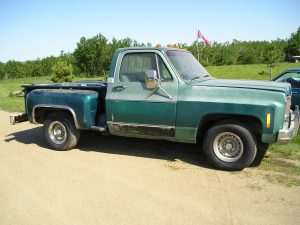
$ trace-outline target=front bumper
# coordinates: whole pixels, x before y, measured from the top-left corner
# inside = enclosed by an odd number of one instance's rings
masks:
[[[297,136],[299,128],[300,119],[299,108],[297,104],[295,107],[295,110],[291,113],[290,117],[289,126],[288,128],[280,129],[278,133],[277,143],[284,144],[288,143],[289,142],[293,139],[293,137]]]

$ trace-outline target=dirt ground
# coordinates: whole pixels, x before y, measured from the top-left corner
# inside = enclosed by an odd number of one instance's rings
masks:
[[[74,150],[63,152],[48,149],[43,137],[42,127],[30,124],[27,122],[13,126],[9,124],[8,113],[0,110],[0,225],[51,225],[55,224],[64,225],[105,225],[116,224],[137,225],[168,224],[172,225],[195,224],[222,224],[226,225],[235,224],[299,224],[300,218],[300,187],[287,187],[283,185],[270,183],[263,179],[261,169],[249,168],[241,172],[225,172],[212,169],[198,152],[198,145],[172,143],[172,142],[135,139],[107,136],[101,136],[96,133],[87,132],[82,134],[78,147]]]

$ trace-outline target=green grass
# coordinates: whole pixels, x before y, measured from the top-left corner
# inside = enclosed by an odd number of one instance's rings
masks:
[[[35,82],[50,82],[50,77],[40,77],[36,78],[30,78],[18,79],[14,79],[3,81],[0,82],[0,109],[2,109],[11,112],[23,112],[24,110],[24,98],[22,97],[16,97],[11,95],[11,93],[15,91],[22,90],[21,85],[24,84],[29,84]]]
[[[288,158],[294,160],[299,160],[300,162],[300,135],[298,135],[298,136],[294,138],[292,142],[287,145],[282,145],[274,144],[270,145],[269,149],[268,149],[271,154],[275,156],[280,157]]]
[[[296,177],[292,176],[288,176],[280,174],[276,174],[272,173],[273,174],[265,174],[264,177],[265,180],[271,183],[279,184],[283,185],[287,187],[298,186],[300,186],[300,179]]]
[[[267,157],[265,157],[260,167],[259,168],[260,170],[278,172],[277,177],[273,177],[271,180],[270,177],[265,177],[267,181],[278,182],[276,183],[281,183],[287,186],[300,186],[300,137],[299,135],[293,139],[293,141],[288,144],[284,145],[274,144],[270,145],[267,153]]]
[[[242,65],[220,66],[212,66],[206,67],[206,68],[210,74],[214,77],[224,79],[241,79],[262,80],[270,80],[269,73],[269,69],[267,65],[265,64],[256,64],[252,65]],[[273,67],[272,78],[273,78],[282,72],[288,69],[295,68],[300,68],[300,62],[296,63],[280,63]]]

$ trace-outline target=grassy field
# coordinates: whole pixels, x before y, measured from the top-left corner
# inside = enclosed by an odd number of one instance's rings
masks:
[[[210,74],[214,77],[224,79],[241,79],[262,80],[270,80],[269,72],[269,68],[267,65],[263,64],[256,64],[252,65],[243,65],[221,66],[212,66],[206,67],[206,68]],[[272,78],[273,78],[282,72],[288,69],[295,68],[300,68],[300,62],[296,63],[280,63],[273,67]]]
[[[279,172],[284,175],[278,175],[275,180],[289,186],[300,185],[300,135],[287,145],[282,145],[274,144],[270,145],[267,156],[259,168],[266,171],[274,171]],[[265,80],[269,80],[269,68],[265,65],[236,65],[232,66],[211,66],[206,68],[213,77],[225,79],[246,79]],[[36,82],[50,82],[50,77],[40,77],[36,78],[30,78],[14,80],[0,81],[0,109],[12,112],[24,112],[24,101],[23,97],[16,97],[12,95],[12,92],[22,89],[20,85]],[[287,69],[292,68],[300,68],[300,63],[284,63],[278,64],[273,69],[273,77]],[[94,79],[80,78],[76,78],[76,80],[92,80]],[[289,174],[288,179],[285,179],[285,175]]]
[[[0,109],[2,109],[11,112],[23,112],[24,110],[24,101],[23,97],[14,97],[12,93],[15,91],[22,90],[21,86],[22,84],[26,84],[34,82],[50,82],[50,77],[37,77],[39,78],[34,78],[18,79],[2,81],[0,83]]]

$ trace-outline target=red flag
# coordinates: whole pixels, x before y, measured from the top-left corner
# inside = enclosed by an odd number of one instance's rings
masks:
[[[200,31],[199,29],[198,31],[197,36],[198,40],[200,38],[202,38],[206,45],[207,47],[209,44],[209,42],[203,35]]]
[[[201,34],[200,30],[198,30],[197,37],[198,39],[201,38],[202,34]]]

